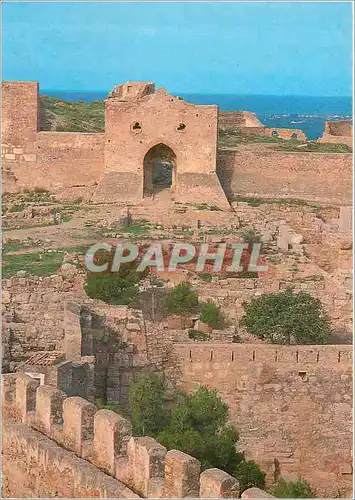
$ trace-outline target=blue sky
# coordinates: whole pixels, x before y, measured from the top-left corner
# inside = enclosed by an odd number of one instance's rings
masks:
[[[114,84],[132,80],[151,80],[173,92],[190,93],[225,93],[250,94],[349,96],[352,92],[352,2],[338,3],[334,2],[190,3],[127,3],[70,3],[6,2],[2,4],[3,18],[3,80],[39,80],[42,89],[65,90],[109,90]]]

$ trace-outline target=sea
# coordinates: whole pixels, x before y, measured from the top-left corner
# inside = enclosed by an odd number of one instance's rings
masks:
[[[262,123],[269,127],[301,129],[309,139],[313,140],[318,138],[323,134],[325,121],[352,119],[352,97],[328,97],[261,95],[213,94],[177,94],[188,102],[196,104],[215,104],[223,111],[242,110],[254,112]],[[42,90],[41,95],[53,96],[65,100],[91,102],[105,99],[109,91],[86,91]]]

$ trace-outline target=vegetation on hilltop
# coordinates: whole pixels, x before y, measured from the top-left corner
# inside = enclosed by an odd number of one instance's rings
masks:
[[[44,131],[83,132],[93,133],[96,132],[104,132],[105,128],[105,106],[104,101],[83,102],[81,101],[68,101],[49,96],[40,96],[40,128]],[[219,129],[219,147],[226,148],[235,147],[239,145],[257,143],[276,144],[274,149],[293,152],[345,153],[350,153],[351,149],[345,144],[306,142],[295,139],[288,140],[277,137],[254,134],[244,134],[239,132],[231,133]],[[209,208],[213,210],[216,208]]]
[[[262,339],[273,343],[286,344],[296,343],[297,344],[325,344],[329,339],[332,332],[330,324],[330,319],[324,310],[319,299],[312,297],[309,293],[302,291],[294,294],[290,289],[283,292],[265,294],[252,298],[249,303],[243,303],[245,314],[241,322],[248,332],[257,336]]]
[[[67,101],[54,97],[40,96],[40,126],[41,130],[48,131],[77,132],[104,132],[105,128],[105,110],[104,101],[82,102]]]
[[[310,141],[306,142],[296,139],[284,139],[279,137],[256,134],[244,134],[240,132],[227,132],[219,129],[218,143],[220,148],[224,149],[233,148],[241,145],[262,143],[271,145],[271,149],[279,151],[300,152],[336,153],[350,153],[351,149],[346,144],[328,143],[321,143]]]

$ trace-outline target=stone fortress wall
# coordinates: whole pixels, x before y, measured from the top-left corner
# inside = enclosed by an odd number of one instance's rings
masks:
[[[4,465],[3,470],[3,497],[42,497],[161,498],[181,498],[190,497],[213,498],[237,498],[239,491],[238,481],[223,471],[216,469],[209,469],[201,473],[200,461],[186,454],[173,450],[167,452],[166,448],[150,437],[132,437],[131,423],[113,411],[99,410],[91,403],[79,397],[70,397],[54,387],[42,385],[26,375],[20,374],[3,375],[3,385],[2,389],[4,421],[3,444]]]
[[[217,127],[218,106],[197,106],[170,95],[163,88],[154,93],[154,85],[142,83],[135,86],[128,83],[120,89],[115,88],[106,101],[105,112],[106,117],[105,134],[91,134],[52,132],[39,132],[38,82],[4,82],[3,87],[3,107],[4,111],[3,132],[4,190],[14,191],[29,188],[40,187],[55,191],[69,187],[93,186],[95,202],[142,200],[146,173],[145,157],[152,148],[161,145],[170,150],[176,158],[176,181],[174,189],[177,202],[201,202],[212,199],[223,208],[230,207],[216,175]]]
[[[286,346],[232,342],[227,335],[219,341],[201,342],[185,341],[186,332],[170,318],[167,323],[152,323],[139,311],[123,306],[100,305],[78,300],[81,294],[77,289],[76,302],[70,299],[72,293],[68,289],[66,302],[64,292],[61,298],[62,331],[59,351],[65,354],[65,360],[51,366],[32,366],[28,362],[16,368],[19,372],[44,374],[44,384],[49,384],[71,396],[81,396],[93,402],[95,396],[127,406],[129,388],[140,371],[149,368],[165,373],[169,388],[180,387],[192,392],[201,385],[217,389],[229,408],[230,420],[240,433],[239,449],[246,453],[247,458],[256,460],[267,474],[268,485],[279,477],[299,474],[317,488],[319,494],[346,496],[351,491],[352,477],[351,455],[352,429],[351,421],[352,349],[350,345],[298,346]],[[20,352],[17,348],[21,343],[16,332],[16,323],[10,324],[13,337],[9,339],[10,351],[15,354]],[[5,292],[12,288],[17,296],[19,277],[6,281]],[[47,324],[45,328],[37,327],[37,336],[40,340],[50,328]],[[36,341],[32,338],[32,345],[28,341],[27,354],[36,353]],[[42,297],[39,278],[35,278],[37,291]],[[22,329],[32,328],[29,317]],[[102,323],[97,321],[98,315],[103,319]]]
[[[154,92],[154,83],[133,82],[114,88],[106,102],[106,133],[39,132],[38,82],[3,82],[3,123],[2,128],[3,190],[12,192],[40,187],[56,192],[65,191],[69,188],[90,188],[93,201],[134,201],[142,198],[144,189],[144,161],[146,153],[153,147],[162,143],[172,150],[176,157],[176,201],[195,203],[201,201],[214,202],[222,208],[229,207],[220,183],[228,197],[234,194],[256,195],[271,197],[296,197],[335,203],[351,202],[351,154],[275,153],[217,151],[218,106],[195,106],[169,94],[161,88]],[[273,130],[257,125],[258,119],[247,112],[219,112],[219,125],[229,128],[233,122],[243,126],[243,131],[271,134]],[[278,129],[279,136],[289,138],[290,130]]]
[[[174,344],[175,359],[178,366],[175,376],[179,387],[189,391],[195,390],[202,384],[217,390],[230,409],[230,419],[239,431],[240,437],[238,444],[241,450],[246,450],[247,458],[255,460],[267,474],[269,482],[280,476],[301,476],[317,487],[318,496],[346,496],[351,494],[352,488],[352,347],[343,345],[307,346],[290,346],[247,344],[201,343]]]
[[[3,191],[15,191],[40,187],[55,191],[59,189],[75,186],[91,185],[98,181],[104,167],[104,134],[95,133],[91,134],[71,132],[39,132],[39,115],[38,94],[39,88],[37,82],[3,82],[2,87],[2,149],[3,171]]]
[[[66,278],[58,275],[44,278],[12,278],[4,281],[4,303],[3,354],[6,362],[16,364],[18,370],[40,376],[52,389],[42,385],[35,394],[38,381],[16,374],[5,375],[5,411],[17,421],[6,419],[4,439],[6,464],[4,489],[7,497],[17,494],[23,481],[23,496],[91,496],[132,498],[137,493],[143,496],[169,491],[172,496],[229,496],[230,480],[221,471],[200,475],[196,459],[164,450],[149,438],[130,438],[129,423],[118,415],[102,410],[95,413],[91,403],[96,396],[126,404],[128,390],[139,370],[149,367],[165,373],[170,387],[180,386],[192,391],[202,384],[218,390],[230,409],[230,418],[240,433],[240,448],[266,471],[269,484],[280,475],[299,473],[322,493],[335,496],[350,496],[352,471],[351,458],[351,347],[344,345],[308,346],[276,346],[232,343],[231,335],[206,343],[186,341],[187,331],[178,326],[150,322],[137,310],[93,304],[85,295],[80,277]],[[166,120],[160,113],[161,106],[174,111],[169,126],[179,122],[199,128],[199,117],[189,115],[199,109],[161,91],[154,94],[152,84],[133,83],[114,88],[106,108],[106,127],[112,118],[112,130],[104,134],[38,132],[38,84],[34,82],[4,83],[3,131],[4,191],[14,191],[42,186],[55,192],[74,187],[92,186],[93,200],[100,201],[111,186],[119,194],[129,183],[138,193],[143,190],[144,176],[138,172],[144,162],[144,152],[154,144],[144,137],[148,115],[158,113],[154,119]],[[188,131],[172,130],[173,142],[161,130],[160,135],[172,150],[179,149],[177,165],[184,165],[179,182],[190,201],[197,202],[196,190],[188,191],[188,186],[207,182],[200,193],[202,201],[215,202],[214,194],[224,204],[220,182],[226,195],[302,198],[314,202],[351,205],[351,155],[302,153],[216,151],[209,143],[217,135],[216,106],[206,108],[204,136],[209,145],[198,160],[202,170],[190,172],[188,156],[198,145],[189,139],[186,154],[182,151]],[[261,293],[283,289],[291,282],[321,299],[335,326],[348,333],[351,323],[351,296],[348,271],[319,280],[269,279],[235,279],[201,285],[200,297],[214,299],[226,310],[234,311],[233,320],[238,319],[241,302]],[[114,125],[125,113],[128,117],[125,123],[142,126],[142,132],[127,131],[126,152],[133,148],[140,160],[125,171],[114,163],[119,142]],[[351,224],[348,216],[345,233],[329,232],[324,224],[321,242],[338,247],[343,237],[350,234]],[[233,212],[210,212],[207,217],[222,227]],[[29,357],[43,352],[47,365],[26,363]],[[139,120],[134,118],[129,102],[144,103]],[[293,229],[303,233],[298,215],[289,222]],[[348,269],[343,257],[329,255],[330,261],[337,260],[340,268]],[[252,118],[238,115],[251,131],[255,125]],[[96,426],[96,458],[89,454],[88,448],[94,448]],[[313,226],[311,243],[321,238]],[[136,140],[147,144],[133,147]],[[113,438],[121,445],[114,448]]]
[[[315,202],[336,204],[352,204],[352,154],[344,154],[289,152],[271,152],[266,151],[254,152],[245,151],[241,152],[224,150],[219,152],[217,159],[217,172],[224,190],[229,197],[235,194],[253,197],[276,198],[298,198]]]
[[[255,134],[267,136],[273,136],[285,139],[293,139],[306,140],[307,138],[303,131],[299,129],[273,128],[269,128],[262,124],[255,114],[255,113],[244,111],[219,111],[219,128],[224,131],[229,132],[241,132],[244,134]]]
[[[353,132],[353,128],[351,120],[340,120],[338,121],[330,121],[326,122],[324,132],[320,142],[330,142],[335,143],[346,144],[351,148],[353,144],[353,138],[352,136]]]

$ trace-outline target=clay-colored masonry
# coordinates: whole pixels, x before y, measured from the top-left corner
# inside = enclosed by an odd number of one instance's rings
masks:
[[[301,130],[269,129],[263,126],[252,112],[219,112],[216,105],[194,105],[170,94],[160,87],[156,92],[153,82],[130,82],[115,87],[105,102],[105,133],[56,132],[40,131],[39,82],[3,82],[2,90],[3,102],[2,142],[3,176],[3,191],[13,192],[40,187],[57,193],[85,189],[93,202],[113,202],[134,203],[152,195],[154,169],[157,162],[168,164],[172,170],[171,188],[176,202],[187,203],[211,202],[223,209],[229,209],[228,197],[235,195],[296,198],[336,204],[351,203],[351,179],[352,163],[350,154],[335,154],[269,151],[226,151],[217,149],[218,128],[228,130],[242,129],[244,133],[253,133],[290,138],[306,139]],[[342,123],[338,126],[328,125],[324,139],[345,142],[352,139],[350,125]]]

